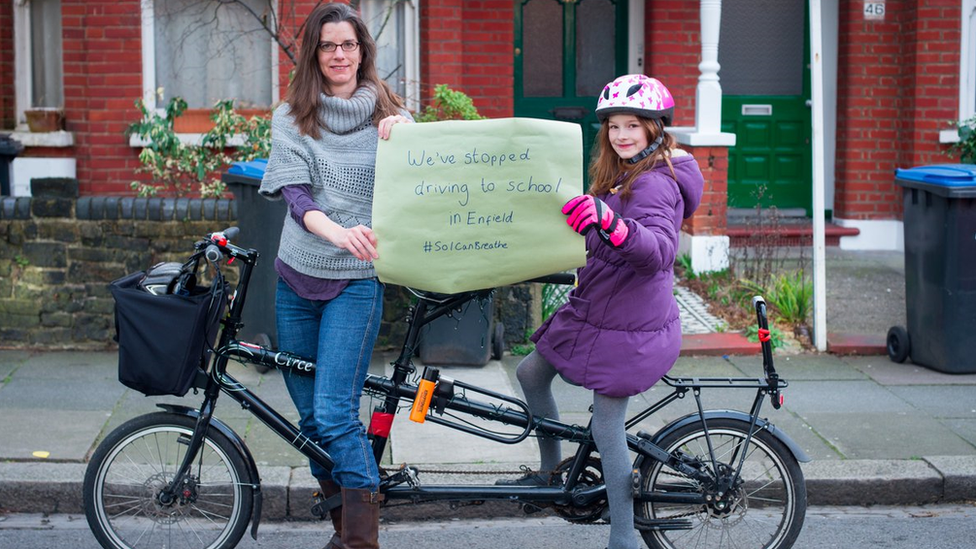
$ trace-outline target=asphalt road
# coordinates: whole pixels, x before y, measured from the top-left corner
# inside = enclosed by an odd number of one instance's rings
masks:
[[[970,546],[976,537],[976,505],[941,505],[920,507],[813,507],[808,512],[806,522],[795,549],[871,548],[900,549],[954,549]],[[605,546],[609,526],[575,526],[552,517],[536,519],[462,520],[443,522],[388,524],[381,529],[380,541],[382,549],[414,549],[421,547],[480,549],[495,549],[502,547],[541,549],[599,548]],[[10,514],[0,516],[0,548],[47,549],[54,547],[71,547],[77,549],[98,549],[98,545],[89,531],[84,516]],[[319,547],[327,540],[322,523],[293,523],[263,524],[258,543],[247,537],[237,546],[242,549],[286,549]]]

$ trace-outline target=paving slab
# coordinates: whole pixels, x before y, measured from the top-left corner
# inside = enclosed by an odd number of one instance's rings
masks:
[[[851,380],[840,382],[832,381],[799,381],[791,382],[789,390],[790,408],[806,420],[808,414],[813,412],[826,413],[837,413],[854,414],[885,412],[894,413],[911,413],[915,408],[885,388],[869,380]]]
[[[30,358],[30,353],[26,351],[8,350],[0,350],[0,387],[9,375],[23,365]]]
[[[872,378],[879,383],[887,386],[906,385],[910,386],[923,385],[976,385],[976,374],[948,374],[910,363],[896,363],[885,357],[844,357],[844,361]],[[972,398],[971,402],[976,402],[976,398]]]
[[[118,352],[88,352],[82,353],[71,351],[53,351],[33,354],[24,364],[25,367],[18,372],[18,377],[29,378],[84,380],[86,383],[97,379],[117,380],[118,368]]]
[[[44,459],[82,462],[87,459],[95,441],[97,435],[109,417],[105,411],[87,411],[34,408],[29,409],[1,406],[3,419],[0,423],[0,460]],[[47,456],[35,455],[34,452],[46,452]]]
[[[84,390],[78,390],[78,381],[67,379],[51,379],[24,377],[18,374],[0,389],[0,409],[14,408],[31,409],[55,409],[84,411],[111,410],[111,403],[116,402],[125,391],[125,387],[117,383],[101,383],[85,384]]]
[[[921,385],[919,386],[898,386],[888,387],[891,392],[925,413],[934,417],[943,418],[976,419],[976,387],[970,386],[941,386]]]
[[[943,419],[941,422],[962,438],[976,447],[976,420],[972,419]],[[976,470],[974,470],[974,474],[976,474]]]
[[[951,454],[968,455],[974,453],[971,445],[935,419],[906,413],[862,413],[855,418],[846,413],[810,413],[804,417],[815,431],[847,459],[917,459],[937,448]]]

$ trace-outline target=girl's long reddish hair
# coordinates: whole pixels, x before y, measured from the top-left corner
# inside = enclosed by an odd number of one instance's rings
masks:
[[[663,134],[662,143],[655,151],[635,164],[631,164],[620,157],[612,147],[609,140],[609,119],[604,120],[596,138],[595,157],[589,168],[590,186],[588,193],[595,196],[607,193],[619,185],[618,194],[625,199],[630,195],[633,183],[637,176],[653,167],[658,161],[662,161],[668,165],[672,173],[672,177],[676,177],[671,162],[671,152],[676,142],[673,136],[663,130],[663,126],[657,120],[638,116],[637,118],[647,133],[648,143],[652,143]]]
[[[374,126],[386,116],[398,114],[404,106],[403,100],[392,91],[385,81],[379,78],[375,65],[377,47],[364,22],[350,6],[340,3],[319,4],[306,20],[293,81],[287,91],[286,100],[302,134],[318,139],[322,129],[328,129],[320,115],[321,101],[320,94],[326,91],[326,80],[319,67],[317,50],[322,28],[326,23],[348,22],[354,27],[362,60],[356,75],[358,86],[369,85],[376,91],[377,99],[373,119]]]

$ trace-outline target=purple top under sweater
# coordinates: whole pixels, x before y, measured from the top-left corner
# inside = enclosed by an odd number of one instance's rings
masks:
[[[300,297],[311,300],[327,301],[335,298],[345,289],[349,281],[342,279],[323,279],[310,276],[300,273],[276,257],[275,264],[275,270],[284,282]],[[304,216],[307,212],[315,210],[321,211],[312,198],[309,185],[288,185],[281,188],[282,196],[286,203],[291,216],[304,230],[308,230],[304,223]]]

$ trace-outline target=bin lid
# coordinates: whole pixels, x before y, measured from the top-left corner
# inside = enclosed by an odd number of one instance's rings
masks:
[[[252,186],[260,186],[267,167],[268,159],[256,159],[251,161],[244,161],[234,162],[228,170],[222,174],[221,179],[224,183],[233,184],[240,184]]]
[[[247,162],[242,161],[233,163],[231,167],[228,170],[228,174],[245,176],[258,179],[262,179],[266,170],[268,161],[267,159],[255,159]]]
[[[896,169],[896,178],[907,181],[923,182],[929,184],[953,187],[964,186],[976,186],[976,164],[948,164],[944,165],[921,166],[905,169]]]
[[[946,198],[976,198],[976,165],[970,164],[947,164],[943,165],[922,166],[906,169],[897,169],[895,182],[906,188],[916,189]]]
[[[0,134],[0,155],[16,157],[16,156],[23,152],[24,148],[23,144],[6,134]]]

